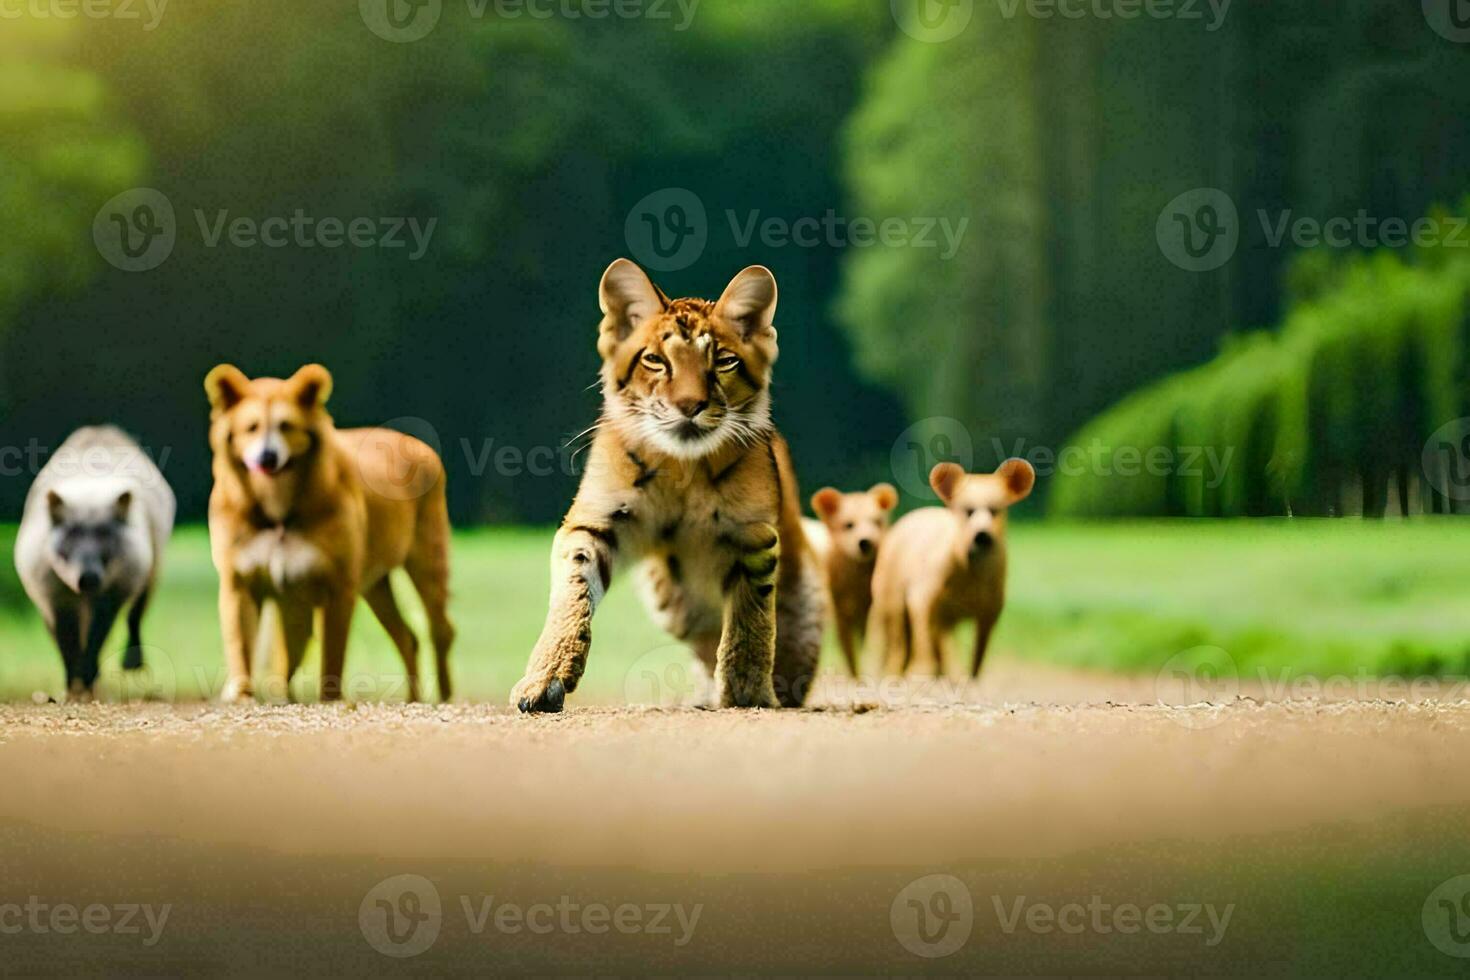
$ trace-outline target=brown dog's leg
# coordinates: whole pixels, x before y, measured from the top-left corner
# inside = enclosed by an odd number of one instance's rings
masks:
[[[357,590],[353,588],[343,590],[329,598],[323,610],[321,700],[325,702],[341,700],[343,695],[345,656],[351,620],[355,609]]]
[[[396,646],[405,666],[408,684],[407,701],[414,702],[420,701],[417,659],[418,640],[404,620],[395,600],[389,576],[385,576],[363,593],[366,602]]]
[[[849,669],[850,675],[854,678],[859,677],[858,647],[855,624],[849,622],[846,618],[839,616],[836,623],[836,631],[839,644]]]
[[[435,494],[427,498],[420,516],[418,538],[405,563],[405,569],[423,603],[435,656],[439,701],[448,702],[452,696],[452,683],[449,668],[449,653],[457,633],[447,613],[449,569],[450,528],[446,503],[441,486]]]
[[[591,622],[596,608],[610,584],[616,538],[609,529],[584,524],[562,527],[556,534],[551,557],[551,594],[546,620],[522,679],[514,686],[509,702],[524,712],[560,712],[566,695],[574,691],[584,670],[591,641]]]
[[[718,649],[715,681],[721,707],[776,707],[778,703],[773,684],[776,635],[776,575],[779,563],[779,533],[773,524],[757,523],[742,529],[729,539],[738,555],[727,574],[724,585],[724,613],[721,641]]]
[[[233,581],[225,580],[221,582],[219,597],[219,613],[228,676],[220,700],[231,701],[250,700],[253,695],[250,658],[254,645],[260,608],[255,598]]]
[[[292,679],[302,663],[313,632],[315,609],[308,603],[299,601],[292,603],[277,602],[277,613],[280,619],[281,646],[284,656],[279,675],[284,700],[291,701],[290,687]]]
[[[996,621],[993,617],[982,616],[977,619],[974,652],[971,668],[972,679],[978,677]]]
[[[938,634],[940,627],[933,616],[931,603],[924,600],[912,600],[908,609],[908,616],[912,633],[912,652],[911,669],[920,676],[938,676],[941,670],[942,654],[939,647]]]

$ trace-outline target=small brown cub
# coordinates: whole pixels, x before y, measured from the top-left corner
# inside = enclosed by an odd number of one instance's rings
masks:
[[[911,666],[919,673],[943,675],[952,631],[963,620],[977,621],[971,676],[978,675],[990,637],[1004,605],[1006,570],[1006,510],[1029,495],[1035,483],[1035,470],[1024,460],[1010,459],[993,474],[968,474],[955,463],[941,463],[932,470],[929,482],[945,506],[921,508],[906,515],[892,527],[879,554],[872,581],[872,606],[867,631],[869,644],[877,649],[875,657],[888,674],[901,674]]]
[[[831,487],[822,488],[811,497],[811,507],[820,520],[825,540],[818,549],[825,569],[837,637],[852,676],[859,676],[859,657],[872,601],[872,577],[880,545],[888,530],[890,516],[899,499],[896,490],[886,482],[862,492],[843,493]]]

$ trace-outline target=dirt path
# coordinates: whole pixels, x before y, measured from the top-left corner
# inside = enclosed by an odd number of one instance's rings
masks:
[[[890,691],[876,708],[870,692],[827,688],[822,709],[789,714],[583,707],[554,718],[524,718],[494,706],[233,709],[206,705],[0,707],[1,942],[28,972],[194,969],[218,973],[443,971],[790,970],[865,972],[1227,972],[1354,971],[1366,963],[1449,974],[1464,964],[1435,948],[1420,917],[1432,889],[1470,868],[1464,816],[1470,807],[1470,702],[1297,702],[1168,707],[1144,703],[1152,687],[999,663],[980,687]],[[5,903],[171,905],[156,944],[130,934],[63,934],[30,921],[8,934]],[[1172,908],[1173,929],[1129,928],[1132,906]],[[640,907],[638,929],[597,931],[601,908]],[[410,950],[416,922],[433,922],[434,938],[419,956],[391,959],[375,949]],[[1215,928],[1185,930],[1186,906],[1215,909]],[[403,927],[406,945],[383,938],[390,909]],[[930,957],[953,939],[968,915],[968,934],[952,953]],[[687,928],[653,929],[654,906]]]

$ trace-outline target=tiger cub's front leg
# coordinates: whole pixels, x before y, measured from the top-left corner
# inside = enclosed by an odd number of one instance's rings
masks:
[[[575,690],[584,670],[591,639],[591,620],[610,583],[617,539],[609,530],[589,526],[563,526],[556,535],[551,556],[551,595],[545,624],[520,682],[514,687],[509,701],[523,712],[560,712],[567,694]]]
[[[770,523],[753,523],[723,537],[722,542],[734,553],[734,560],[723,582],[724,602],[723,629],[717,653],[715,679],[721,707],[777,707],[777,701],[772,680],[776,639],[776,603],[775,590],[780,551],[778,530]]]

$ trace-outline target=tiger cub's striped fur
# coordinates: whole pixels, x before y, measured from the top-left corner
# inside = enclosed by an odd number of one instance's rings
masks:
[[[604,408],[578,494],[555,539],[551,560],[551,603],[543,631],[510,701],[524,711],[559,711],[583,674],[590,644],[592,615],[618,569],[637,564],[650,614],[713,669],[721,707],[799,706],[807,696],[816,667],[822,630],[822,576],[802,531],[797,486],[787,446],[770,422],[769,382],[777,351],[775,278],[765,267],[750,267],[735,277],[717,303],[698,299],[671,300],[633,263],[621,258],[602,277],[599,341]]]

